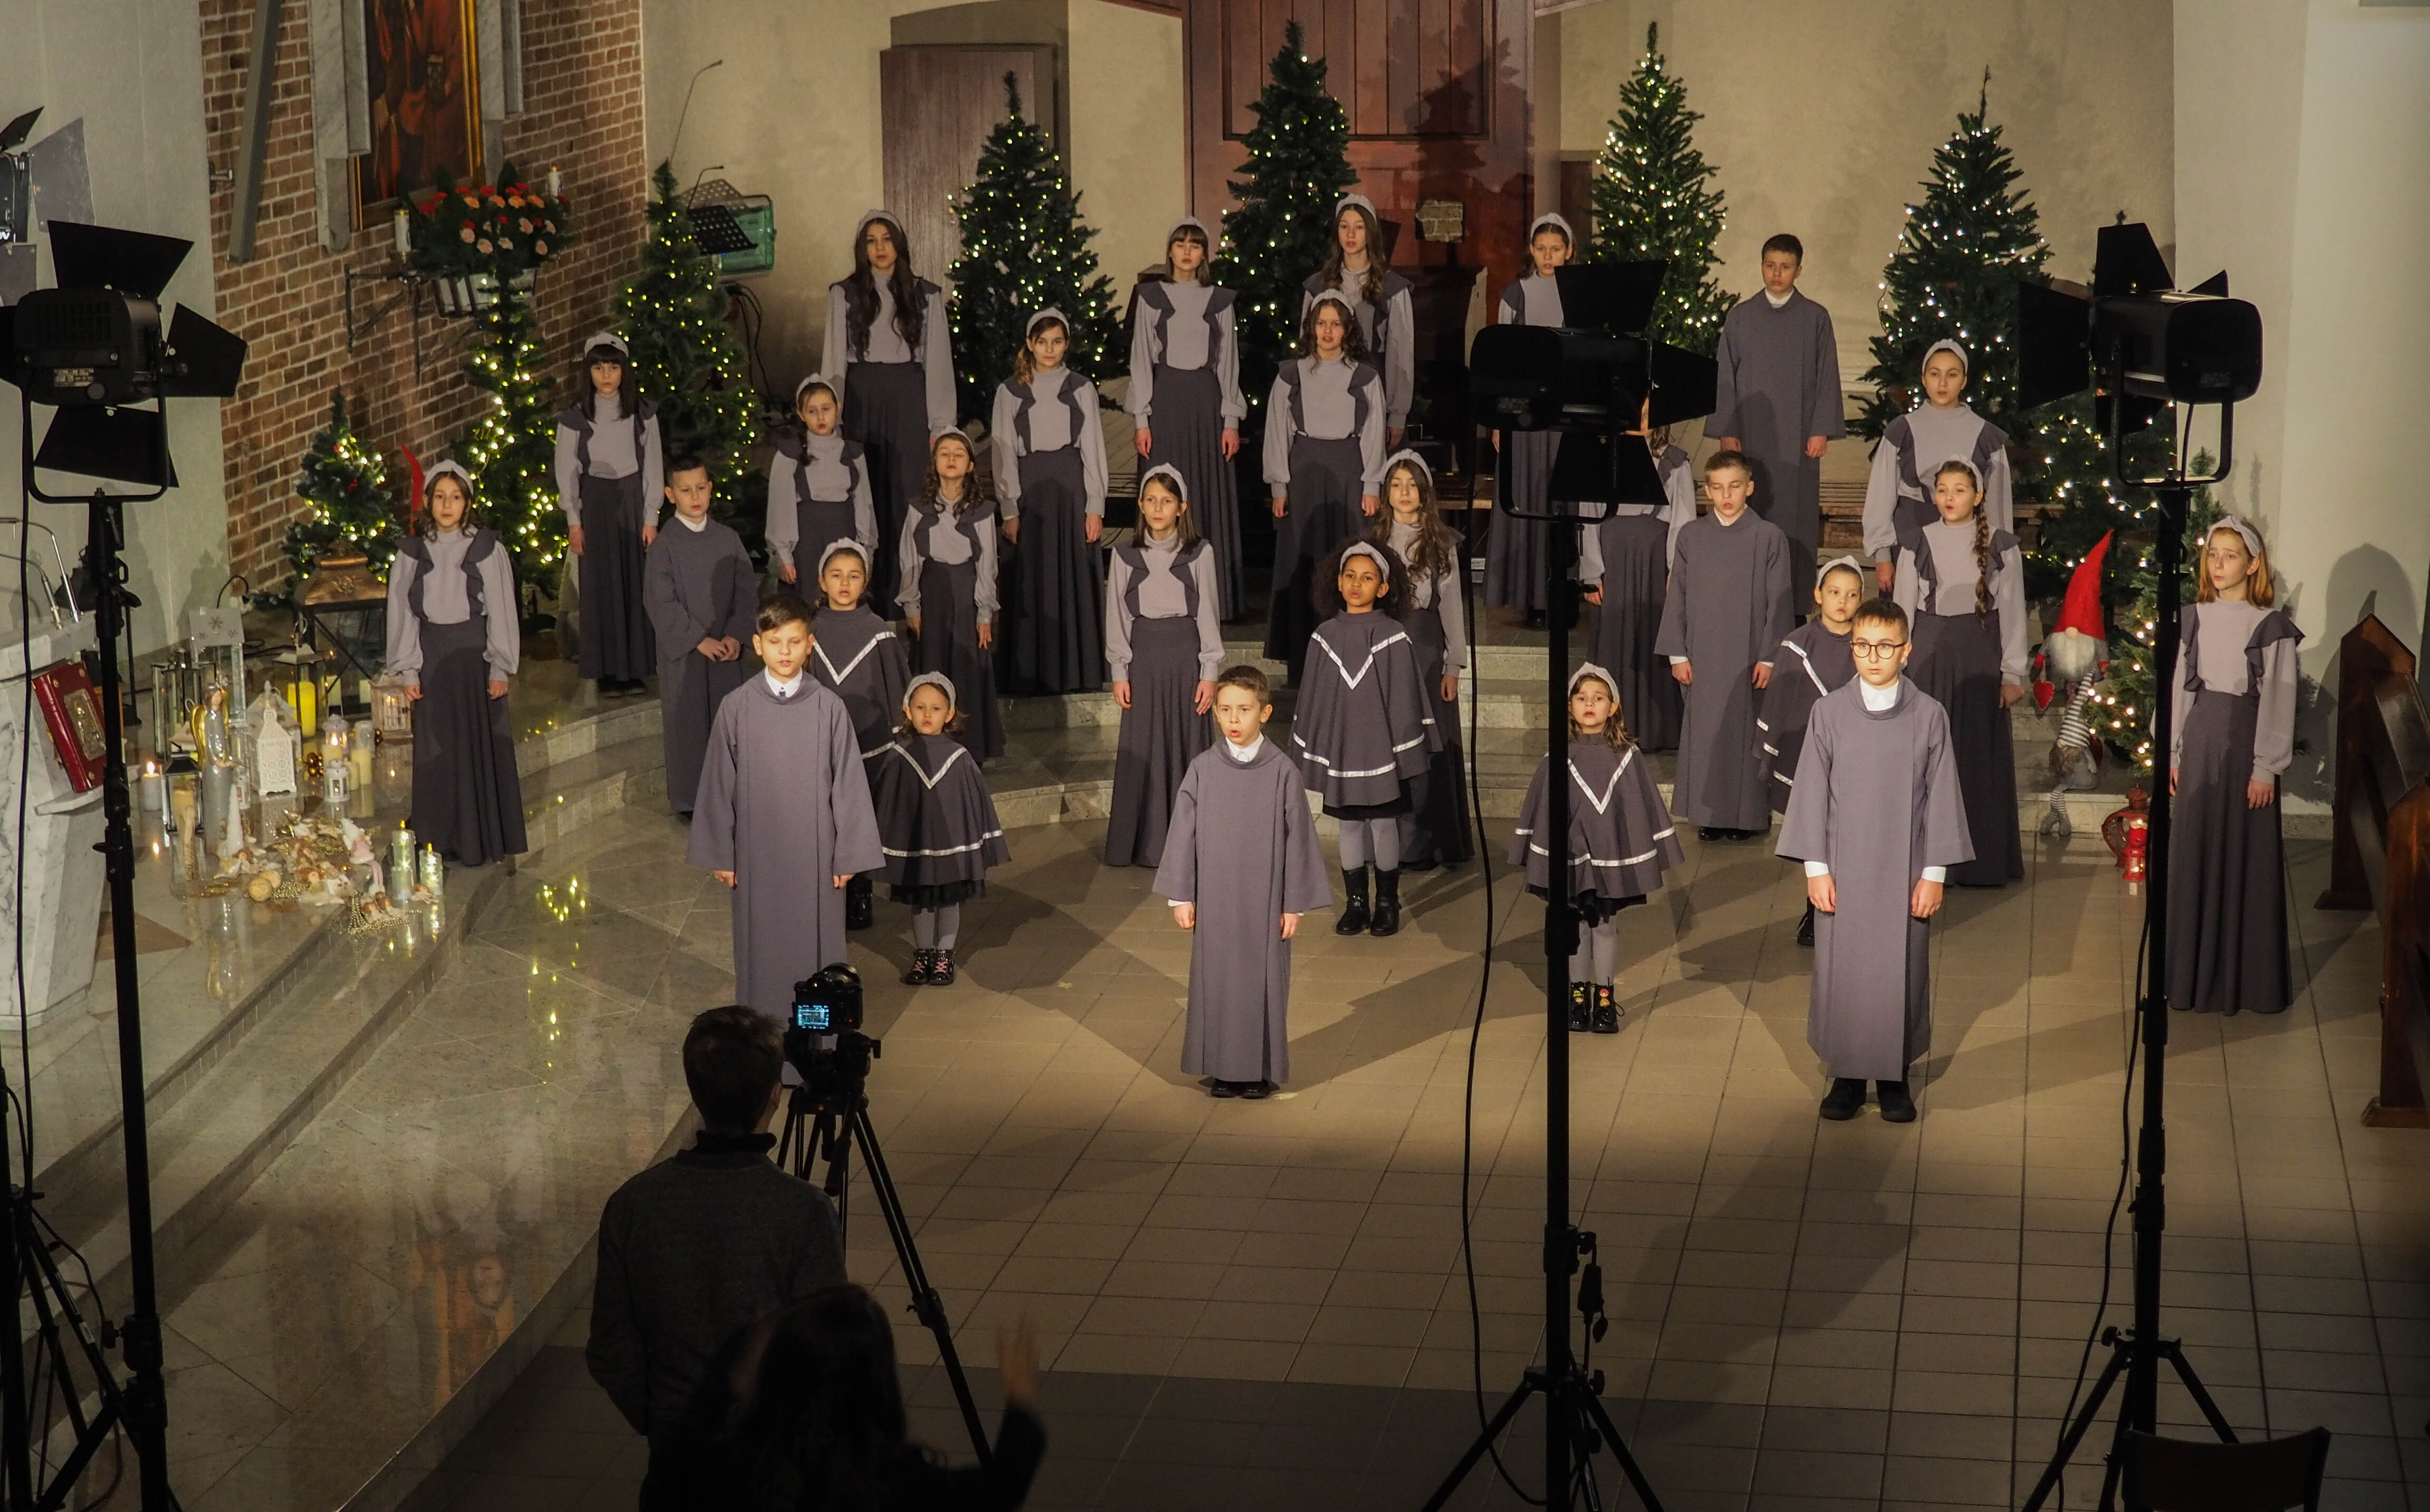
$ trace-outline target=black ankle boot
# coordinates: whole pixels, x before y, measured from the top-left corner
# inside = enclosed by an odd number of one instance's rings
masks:
[[[957,981],[957,972],[953,949],[940,948],[931,953],[926,985],[939,986],[951,986]]]
[[[1383,938],[1397,934],[1400,924],[1399,871],[1386,871],[1379,868],[1375,873],[1375,904],[1368,932],[1372,937]]]
[[[1598,1034],[1615,1034],[1619,1033],[1622,1011],[1617,1004],[1612,985],[1599,984],[1593,989],[1592,1032]]]
[[[1917,1118],[1917,1109],[1905,1080],[1877,1082],[1879,1115],[1883,1121],[1897,1123],[1911,1122]]]
[[[874,882],[866,875],[854,875],[845,884],[846,923],[848,931],[857,931],[872,927],[874,920]]]
[[[1592,990],[1588,983],[1573,983],[1570,988],[1567,1027],[1571,1033],[1586,1033],[1591,1028],[1591,1011]]]
[[[915,948],[910,965],[902,974],[900,979],[905,985],[921,986],[927,984],[934,952],[926,948]]]
[[[1853,1119],[1862,1108],[1865,1099],[1865,1083],[1862,1078],[1837,1078],[1820,1105],[1821,1118],[1835,1122],[1843,1122]]]
[[[1796,933],[1796,941],[1800,946],[1811,948],[1815,945],[1816,909],[1810,900],[1806,907]]]
[[[1334,932],[1340,936],[1350,936],[1366,932],[1370,922],[1366,868],[1354,870],[1344,869],[1342,873],[1345,889],[1345,900]]]

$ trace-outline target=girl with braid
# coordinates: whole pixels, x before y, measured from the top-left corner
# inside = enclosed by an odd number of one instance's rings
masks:
[[[1984,477],[1972,460],[1954,457],[1940,463],[1932,476],[1936,522],[1905,524],[1900,535],[1892,597],[1912,620],[1913,656],[1908,674],[1946,710],[1974,859],[1951,868],[1949,880],[1960,886],[1999,887],[2023,876],[2009,708],[2024,696],[2028,665],[2021,556],[2015,536],[1994,525],[1984,507]]]

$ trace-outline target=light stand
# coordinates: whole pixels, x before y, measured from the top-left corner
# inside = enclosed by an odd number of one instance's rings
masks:
[[[2166,1225],[2165,1069],[2171,1013],[2166,995],[2172,795],[2168,781],[2155,781],[2148,818],[2149,856],[2146,890],[2147,970],[2137,1001],[2143,1074],[2133,1213],[2133,1322],[2103,1333],[2110,1356],[2023,1505],[2023,1512],[2037,1512],[2048,1499],[2122,1373],[2124,1387],[2098,1506],[2105,1512],[2115,1505],[2126,1434],[2156,1432],[2159,1367],[2167,1362],[2220,1439],[2234,1444],[2236,1434],[2181,1352],[2181,1341],[2161,1333],[2162,1243]],[[2124,425],[2117,416],[2112,393],[2112,473],[2122,481],[2153,488],[2162,515],[2155,553],[2156,593],[2153,750],[2163,772],[2172,748],[2174,693],[2178,662],[2183,537],[2193,490],[2224,480],[2232,462],[2233,406],[2222,408],[2221,461],[2207,477],[2188,477],[2180,454],[2161,478],[2129,478],[2123,460]]]

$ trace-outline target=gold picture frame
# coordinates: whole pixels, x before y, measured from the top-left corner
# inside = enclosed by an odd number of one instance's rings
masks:
[[[363,6],[367,86],[371,121],[370,150],[351,159],[358,227],[371,226],[405,195],[432,187],[442,170],[463,182],[480,182],[484,170],[475,0],[349,0]]]

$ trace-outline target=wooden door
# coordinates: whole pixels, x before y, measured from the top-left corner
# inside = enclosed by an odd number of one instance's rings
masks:
[[[984,139],[1006,116],[1005,75],[1014,74],[1026,117],[1052,123],[1056,105],[1040,89],[1051,91],[1055,68],[1046,49],[939,44],[889,47],[880,53],[883,171],[886,206],[901,218],[916,273],[942,286],[961,246],[954,205],[974,179]]]

